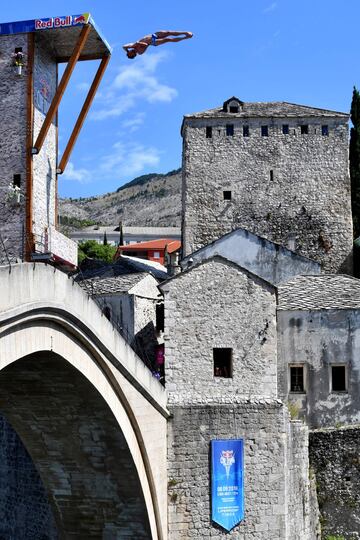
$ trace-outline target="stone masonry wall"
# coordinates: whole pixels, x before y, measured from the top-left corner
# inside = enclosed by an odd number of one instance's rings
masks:
[[[29,455],[18,436],[10,425],[4,418],[0,416],[0,539],[26,540],[56,540],[58,536],[48,498],[38,472],[35,467]]]
[[[224,119],[185,119],[183,155],[183,247],[185,256],[235,228],[241,227],[286,246],[300,254],[320,262],[327,272],[352,272],[352,225],[348,163],[348,125],[342,118],[319,118],[290,118]],[[226,123],[234,124],[234,136],[226,136]],[[300,135],[300,124],[308,124],[309,135]],[[223,189],[233,192],[231,201],[223,200]],[[269,137],[261,136],[261,126],[266,124],[269,128]],[[329,126],[329,136],[322,136],[321,127],[323,123]],[[242,129],[245,124],[249,126],[250,137],[243,137]],[[212,138],[205,138],[206,126],[212,126]],[[288,124],[290,133],[285,136],[282,132],[282,124]]]
[[[25,222],[26,176],[26,101],[27,79],[27,67],[23,67],[23,73],[20,77],[14,69],[12,55],[16,48],[21,47],[25,55],[25,63],[27,58],[27,38],[25,34],[13,36],[1,36],[0,41],[0,153],[0,235],[5,243],[7,252],[13,263],[15,259],[22,260],[23,256],[23,229]],[[14,174],[21,174],[21,199],[19,204],[15,201],[10,201],[8,188],[13,182]],[[0,264],[6,264],[8,260],[0,240]]]
[[[55,225],[56,176],[57,146],[57,128],[54,121],[50,128],[40,153],[33,158],[33,231],[35,235],[35,239],[39,244],[38,249],[45,251],[49,250],[49,233],[44,232],[51,226]],[[37,34],[35,44],[34,79],[34,143],[40,130],[52,99],[56,91],[57,79],[57,65],[51,54],[51,50],[43,35]]]
[[[313,540],[320,538],[319,514],[316,493],[316,487],[315,478],[309,468],[308,439],[309,438],[308,427],[301,421],[295,420],[288,423],[287,436],[287,458],[286,469],[288,476],[288,528],[289,540],[307,538]]]
[[[359,454],[360,442],[360,427],[353,427],[337,429],[317,430],[310,433],[310,445],[309,449],[311,467],[316,476],[317,490],[321,518],[323,538],[330,536],[342,538],[346,540],[355,540],[360,538],[360,458]]]
[[[172,414],[168,430],[169,520],[169,540],[177,540],[188,538],[203,540],[215,539],[260,540],[316,540],[308,517],[311,513],[308,506],[308,470],[306,466],[306,447],[300,443],[303,436],[296,435],[292,453],[287,447],[289,429],[288,412],[280,402],[270,400],[236,401],[219,404],[215,402],[211,403],[205,397],[200,401],[169,407]],[[214,439],[241,438],[245,438],[244,461],[245,507],[245,519],[229,533],[211,522],[210,495],[210,441]]]
[[[270,285],[222,258],[215,257],[181,274],[160,287],[165,293],[165,359],[166,383],[170,402],[206,395],[218,398],[220,403],[224,395],[261,396],[276,397],[276,353],[277,347],[275,321],[276,300],[274,290]],[[232,378],[214,377],[213,350],[217,347],[232,348]]]

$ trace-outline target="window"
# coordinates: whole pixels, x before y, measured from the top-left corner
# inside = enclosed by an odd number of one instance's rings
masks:
[[[160,259],[160,252],[158,251],[154,251],[153,256],[154,258],[159,259]]]
[[[231,378],[232,376],[232,348],[213,348],[213,357],[214,377]]]
[[[301,135],[308,134],[308,125],[302,125],[300,126],[301,130],[301,134],[303,134]]]
[[[273,181],[274,179],[274,175],[273,170],[270,170],[270,181]]]
[[[223,191],[223,200],[230,201],[232,197],[232,192],[230,191]]]
[[[300,365],[298,366],[290,366],[290,392],[301,392],[299,393],[305,392],[304,383],[304,366]]]
[[[243,127],[243,136],[245,137],[249,137],[249,126],[245,125]]]
[[[329,132],[328,125],[322,125],[322,136],[328,136],[329,134]]]
[[[331,388],[332,392],[347,392],[346,369],[346,365],[332,365],[331,368]]]
[[[285,135],[289,134],[289,125],[285,124],[282,127],[282,133]]]
[[[210,126],[206,126],[206,138],[211,138],[212,136],[212,127]]]
[[[238,113],[239,111],[239,107],[234,105],[230,105],[229,110],[230,113]]]
[[[261,126],[261,134],[262,136],[266,136],[267,138],[268,134],[268,126]]]
[[[226,135],[229,136],[233,136],[234,134],[234,125],[232,124],[227,124],[226,127]]]
[[[13,186],[16,187],[20,188],[21,186],[21,175],[19,174],[14,174],[13,177]]]

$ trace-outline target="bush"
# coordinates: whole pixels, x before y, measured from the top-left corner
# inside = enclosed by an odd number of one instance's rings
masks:
[[[95,240],[89,240],[78,244],[78,265],[87,257],[105,261],[109,263],[113,261],[117,248],[114,246],[108,244],[106,245],[100,244]]]

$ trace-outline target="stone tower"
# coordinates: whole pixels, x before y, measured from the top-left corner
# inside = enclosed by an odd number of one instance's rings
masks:
[[[64,171],[70,154],[110,55],[109,47],[99,34],[90,15],[82,15],[59,17],[0,24],[0,31],[0,216],[0,263],[37,260],[47,261],[71,268],[77,264],[77,245],[57,231],[57,176]],[[78,60],[102,59],[102,62],[61,160],[58,160],[58,108],[74,67]],[[67,63],[63,76],[58,78],[58,65],[61,61]]]
[[[182,216],[184,256],[189,254],[234,229],[241,227],[280,244],[321,263],[324,271],[352,273],[352,224],[348,159],[348,114],[283,102],[245,103],[234,97],[223,103],[221,107],[185,116],[182,127],[183,145],[183,195]]]

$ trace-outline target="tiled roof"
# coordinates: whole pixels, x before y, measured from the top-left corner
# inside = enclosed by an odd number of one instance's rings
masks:
[[[309,310],[332,309],[360,309],[360,280],[346,275],[331,274],[325,275],[307,276],[299,276],[289,281],[278,286],[278,308],[281,310]]]
[[[185,115],[184,119],[191,118],[227,118],[276,117],[300,117],[338,117],[346,119],[350,116],[348,113],[341,112],[317,108],[285,102],[244,102],[240,108],[238,113],[232,113],[224,111],[222,105],[219,107],[192,114]]]
[[[79,285],[91,295],[98,295],[124,293],[128,292],[131,289],[145,277],[149,274],[145,272],[142,273],[128,274],[105,278],[102,277],[98,278],[92,278],[80,281],[79,280]]]
[[[105,263],[102,261],[86,259],[81,266],[80,270],[75,279],[84,290],[91,294],[97,295],[104,294],[110,294],[127,292],[140,281],[150,274],[142,269],[137,268],[135,263],[121,258],[114,263]]]
[[[119,258],[115,263],[106,263],[103,261],[87,258],[80,266],[80,271],[76,277],[76,281],[80,281],[84,279],[89,279],[93,278],[104,279],[106,278],[129,274],[138,274],[140,271],[130,261]]]
[[[181,242],[177,240],[161,239],[157,239],[159,240],[154,240],[118,246],[118,251],[131,251],[164,249],[167,248],[168,254],[178,250],[181,246]]]

